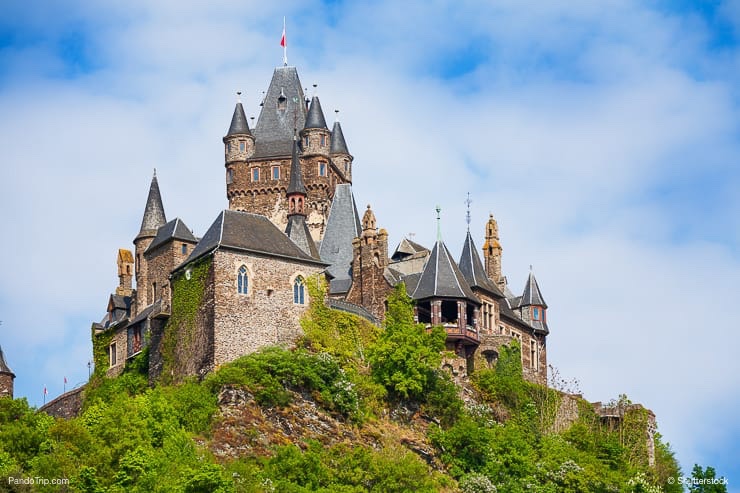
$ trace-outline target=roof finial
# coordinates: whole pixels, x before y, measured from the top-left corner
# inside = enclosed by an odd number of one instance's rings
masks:
[[[435,209],[437,213],[437,241],[441,241],[441,221],[440,216],[441,208],[438,204]]]
[[[237,103],[241,103],[242,102],[241,100],[241,96],[242,92],[241,91],[237,91],[236,93],[237,97]]]
[[[316,97],[317,95],[317,83],[315,83],[312,85],[313,89],[313,96]]]
[[[156,166],[153,171],[153,177],[156,178]]]
[[[531,263],[529,267],[530,273],[534,272],[533,271],[533,267]]]
[[[335,114],[335,122],[339,122],[339,111],[341,110],[336,109],[334,110]]]
[[[468,233],[470,230],[471,217],[470,206],[472,202],[470,198],[470,192],[467,193],[467,198],[465,202],[467,207],[466,215],[467,229]]]
[[[280,44],[283,48],[283,61],[284,67],[288,65],[287,52],[287,48],[286,25],[286,20],[284,15],[284,18],[282,36],[280,42]]]

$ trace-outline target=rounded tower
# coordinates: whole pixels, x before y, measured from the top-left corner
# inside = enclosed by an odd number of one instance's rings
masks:
[[[140,231],[133,242],[135,246],[136,305],[136,314],[155,301],[155,287],[150,285],[148,266],[144,253],[156,236],[158,229],[167,223],[155,170],[153,175],[142,221]]]
[[[339,120],[337,119],[334,124],[331,134],[330,153],[331,162],[343,177],[346,182],[352,183],[352,167],[353,157],[349,152],[347,146]]]
[[[242,103],[238,100],[235,107],[230,126],[226,135],[223,139],[225,150],[226,186],[229,209],[247,211],[246,195],[242,192],[250,181],[255,181],[259,181],[259,177],[255,180],[250,173],[248,159],[254,155],[255,145],[255,140],[249,128],[247,120]],[[242,93],[237,93],[238,97]]]
[[[308,225],[315,239],[321,239],[327,220],[336,181],[336,176],[331,167],[330,153],[331,133],[328,129],[318,96],[313,96],[307,114],[304,127],[300,132],[302,152],[303,173],[308,194],[307,201],[310,207],[306,212]]]

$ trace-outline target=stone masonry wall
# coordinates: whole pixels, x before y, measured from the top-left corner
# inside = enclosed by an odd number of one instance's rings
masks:
[[[109,351],[108,367],[106,374],[109,377],[114,377],[119,375],[123,370],[125,366],[127,354],[128,333],[126,327],[119,327],[114,329],[113,335],[108,351],[115,349],[116,360],[114,365],[111,365],[110,353]],[[115,343],[115,348],[112,347]]]
[[[13,376],[7,373],[0,373],[0,398],[4,397],[8,397],[13,398],[14,382]]]
[[[63,394],[38,409],[40,411],[57,418],[69,419],[79,416],[82,407],[83,391],[85,387],[84,385]]]
[[[169,312],[171,303],[171,289],[169,277],[174,268],[178,266],[186,260],[195,247],[195,243],[181,240],[172,240],[150,252],[146,254],[148,266],[148,274],[149,286],[144,287],[149,293],[148,297],[150,303],[162,299],[162,308],[164,312]],[[157,293],[153,293],[153,283],[156,283],[157,289]],[[183,245],[185,245],[186,250],[183,254]]]
[[[299,319],[308,307],[308,289],[305,287],[305,305],[293,304],[293,283],[298,274],[305,279],[318,274],[324,269],[318,266],[222,250],[218,250],[214,255],[215,290],[214,319],[214,365],[218,366],[269,345],[279,345],[292,346],[301,334]],[[238,294],[237,289],[237,273],[242,264],[247,267],[249,279],[249,294]]]

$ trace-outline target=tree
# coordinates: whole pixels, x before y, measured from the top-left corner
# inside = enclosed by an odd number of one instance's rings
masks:
[[[691,482],[688,488],[689,492],[696,493],[727,493],[727,482],[726,478],[722,477],[717,478],[715,469],[709,465],[704,471],[698,464],[695,464],[692,473]]]
[[[429,331],[421,324],[414,322],[412,301],[406,294],[404,284],[400,283],[389,296],[384,330],[377,342],[371,349],[369,358],[375,380],[386,387],[391,394],[404,399],[424,400],[425,394],[433,385],[442,359],[441,352],[445,347],[446,334],[441,327],[436,327]]]

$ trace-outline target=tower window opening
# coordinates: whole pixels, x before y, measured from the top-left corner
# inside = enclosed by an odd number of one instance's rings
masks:
[[[183,255],[187,254],[187,244],[184,244],[184,242],[181,246],[181,252]]]
[[[237,286],[239,294],[248,294],[248,284],[249,280],[248,278],[246,266],[242,265],[239,270],[238,275]]]
[[[319,165],[319,176],[326,176],[326,163],[324,162],[320,162]]]
[[[537,307],[533,307],[533,320],[540,320],[540,309]]]
[[[239,141],[239,148],[240,152],[245,152],[246,142],[244,141]]]
[[[114,343],[110,344],[109,349],[109,366],[112,367],[116,365],[117,363],[117,349],[115,341]]]
[[[278,97],[277,104],[277,109],[283,111],[287,110],[287,98],[282,94]]]
[[[326,137],[325,135],[321,135],[320,138],[320,144],[321,146],[325,146],[326,144]]]
[[[252,181],[254,182],[258,182],[259,180],[260,173],[259,172],[259,168],[252,168]]]
[[[457,301],[451,300],[443,300],[441,304],[441,322],[444,323],[456,324],[458,321],[458,306]]]
[[[294,304],[305,305],[305,284],[303,278],[299,276],[294,280],[293,288]]]
[[[279,180],[280,178],[280,167],[278,166],[273,166],[272,169],[272,179],[275,180]]]
[[[307,136],[305,136],[303,140],[304,146],[305,147],[307,148],[309,145],[309,137]]]
[[[227,169],[226,174],[226,180],[227,184],[229,184],[233,183],[233,170],[231,169]]]
[[[229,143],[226,143],[226,154],[230,153],[231,151],[231,142],[227,142]]]

